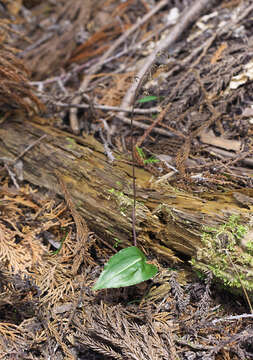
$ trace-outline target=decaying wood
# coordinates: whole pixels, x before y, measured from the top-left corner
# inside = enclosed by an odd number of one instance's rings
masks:
[[[233,191],[217,194],[201,194],[191,195],[178,190],[167,184],[157,183],[149,172],[141,168],[136,168],[137,199],[136,222],[139,246],[148,252],[149,250],[168,261],[179,261],[179,254],[183,254],[192,259],[195,267],[205,271],[210,270],[225,284],[240,288],[241,284],[231,262],[235,265],[245,288],[251,293],[253,287],[252,250],[250,246],[252,242],[252,203],[237,202],[237,197]],[[52,191],[62,196],[62,189],[55,173],[58,170],[72,197],[79,212],[83,216],[91,230],[113,245],[117,240],[123,248],[131,243],[132,179],[131,175],[132,171],[129,159],[121,154],[114,153],[115,161],[111,164],[105,155],[103,145],[96,141],[92,136],[78,137],[50,127],[27,121],[20,123],[15,121],[2,124],[0,131],[0,160],[9,163],[21,153],[26,146],[42,136],[48,135],[40,142],[23,156],[24,170],[24,180]],[[231,251],[232,237],[227,228],[218,232],[213,229],[204,230],[204,225],[218,229],[220,225],[229,222],[230,215],[238,215],[242,224],[249,226],[244,238],[236,243]],[[253,190],[249,189],[243,192],[250,199],[253,195]]]

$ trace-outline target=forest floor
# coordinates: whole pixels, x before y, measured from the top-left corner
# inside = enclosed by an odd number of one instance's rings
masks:
[[[131,153],[132,142],[136,145],[135,158],[136,166],[145,168],[155,177],[179,189],[196,194],[222,192],[229,189],[235,190],[234,197],[240,206],[253,210],[253,67],[252,32],[253,6],[251,1],[231,0],[216,1],[168,0],[92,0],[45,0],[5,0],[0,3],[2,49],[0,55],[7,60],[1,62],[6,68],[0,75],[1,122],[8,121],[22,111],[34,121],[67,131],[80,137],[88,133],[102,143],[109,162],[114,162],[114,153]],[[22,152],[13,169],[0,152],[1,169],[0,228],[0,359],[77,359],[84,360],[135,359],[142,360],[253,359],[253,344],[252,307],[250,298],[236,296],[216,286],[211,275],[193,272],[186,257],[181,257],[182,262],[176,265],[161,262],[159,274],[147,282],[127,288],[111,289],[95,292],[91,289],[104,264],[120,245],[116,242],[111,248],[93,233],[89,233],[89,262],[84,265],[78,256],[75,241],[78,235],[78,221],[67,199],[53,197],[52,193],[22,180]],[[14,55],[6,56],[6,45],[3,39],[8,31],[8,46],[20,50]],[[24,63],[30,74],[29,81],[24,72],[20,60]],[[16,93],[11,89],[15,81],[20,84]],[[25,151],[31,151],[36,144],[27,144]],[[2,81],[8,71],[9,81]]]

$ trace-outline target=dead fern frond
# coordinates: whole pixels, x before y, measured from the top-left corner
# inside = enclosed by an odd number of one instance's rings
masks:
[[[66,301],[75,297],[75,285],[72,278],[64,277],[61,272],[61,268],[47,268],[44,274],[44,278],[40,277],[40,281],[38,285],[41,290],[41,299],[44,305],[49,304],[51,306],[61,301]]]
[[[19,244],[15,244],[15,236],[19,234],[14,230],[8,229],[4,224],[0,223],[0,262],[5,265],[10,271],[14,273],[23,272],[27,273],[27,269],[32,267],[33,260],[31,255],[29,251],[24,247]]]
[[[104,343],[100,342],[98,344],[98,341],[91,337],[84,334],[81,334],[82,341],[84,345],[87,345],[87,347],[94,351],[103,355],[111,357],[117,360],[122,360],[122,355],[119,354],[115,351],[109,346]]]
[[[102,305],[89,307],[85,310],[84,319],[77,319],[77,314],[74,319],[73,323],[77,331],[76,340],[77,344],[81,346],[85,345],[94,350],[100,353],[114,358],[119,359],[157,360],[170,359],[170,350],[168,344],[165,343],[161,335],[157,333],[150,321],[143,325],[138,325],[137,321],[132,321],[121,306],[108,307],[102,303]]]
[[[73,259],[73,253],[74,243],[70,236],[72,232],[70,232],[64,241],[60,250],[57,254],[44,257],[44,265],[36,268],[36,272],[37,284],[41,291],[41,300],[44,305],[48,305],[52,306],[60,302],[73,301],[73,298],[75,298],[75,290],[80,286],[76,282],[71,272],[71,268]]]
[[[55,321],[53,322],[48,322],[47,326],[50,333],[55,339],[56,341],[61,347],[66,357],[64,358],[67,360],[75,360],[76,358],[71,352],[68,347],[64,342],[62,339],[62,337],[58,331],[57,329],[59,326],[59,324]]]
[[[12,339],[13,340],[18,337],[19,333],[18,328],[16,325],[9,323],[0,323],[0,333],[2,336],[7,338],[8,337]]]
[[[187,310],[187,306],[189,305],[190,301],[190,297],[184,293],[184,291],[180,283],[178,282],[177,277],[177,273],[175,272],[173,272],[169,281],[171,288],[171,290],[174,295],[174,297],[176,301],[176,305],[179,312],[180,313],[185,313]]]
[[[1,359],[5,359],[10,358],[9,355],[11,353],[16,353],[19,349],[23,349],[27,348],[27,344],[26,339],[20,331],[17,325],[15,325],[11,323],[5,323],[1,322],[0,325],[0,339]]]
[[[75,275],[77,274],[78,270],[82,263],[89,264],[95,264],[91,257],[88,251],[89,247],[89,229],[84,219],[80,215],[76,209],[68,190],[66,185],[61,177],[60,173],[56,172],[58,178],[69,210],[70,210],[76,225],[77,239],[73,256],[72,274]]]
[[[1,359],[10,359],[10,353],[15,354],[21,353],[25,349],[34,348],[43,342],[47,341],[47,336],[40,323],[35,318],[31,318],[23,321],[19,326],[11,323],[5,322],[7,323],[0,322],[0,339]],[[14,358],[21,358],[19,356]]]

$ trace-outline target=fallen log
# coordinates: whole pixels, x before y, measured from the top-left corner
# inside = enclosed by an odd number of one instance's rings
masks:
[[[242,293],[243,286],[252,297],[253,291],[253,255],[252,204],[249,200],[253,193],[253,189],[246,189],[242,192],[234,191],[214,194],[205,193],[192,195],[171,187],[168,183],[156,183],[152,175],[144,169],[136,167],[137,200],[136,215],[136,228],[138,236],[138,245],[146,252],[151,251],[168,262],[180,261],[180,254],[184,254],[191,262],[194,268],[203,272],[211,270],[217,280],[227,287]],[[109,162],[102,145],[91,136],[78,137],[52,127],[29,121],[19,122],[12,121],[1,125],[0,132],[0,160],[10,162],[22,153],[26,147],[44,135],[47,136],[22,156],[24,180],[63,195],[55,170],[59,171],[79,212],[84,218],[92,231],[113,245],[115,241],[124,247],[132,244],[131,225],[131,217],[133,200],[131,163],[127,157],[114,152],[115,161]],[[244,207],[243,198],[248,198],[248,202]]]

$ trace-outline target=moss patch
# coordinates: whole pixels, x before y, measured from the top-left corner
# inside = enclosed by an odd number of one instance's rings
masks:
[[[191,263],[195,269],[204,272],[209,271],[227,287],[236,289],[241,288],[243,283],[243,285],[247,291],[253,292],[253,259],[251,247],[252,243],[251,241],[247,242],[246,246],[241,246],[243,240],[247,233],[250,231],[248,226],[241,224],[239,216],[231,216],[228,221],[228,222],[216,228],[214,227],[203,227],[202,241],[203,247],[198,250],[196,257],[191,260]]]

